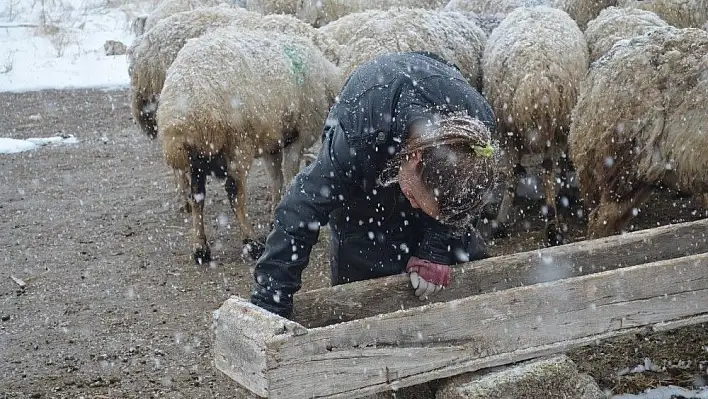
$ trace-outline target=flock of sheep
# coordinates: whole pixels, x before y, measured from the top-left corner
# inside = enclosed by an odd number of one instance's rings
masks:
[[[257,237],[245,211],[246,177],[255,158],[262,157],[272,184],[272,208],[298,170],[308,148],[318,144],[327,114],[349,73],[361,64],[387,52],[422,50],[434,52],[456,64],[469,82],[487,97],[498,119],[497,137],[504,152],[505,191],[495,221],[503,227],[512,208],[521,155],[540,155],[546,206],[546,231],[550,245],[564,242],[555,205],[558,178],[572,169],[577,172],[584,207],[589,211],[588,237],[595,238],[618,233],[654,187],[668,187],[690,196],[708,192],[708,0],[272,0],[238,0],[230,4],[215,0],[163,0],[144,21],[144,29],[128,50],[133,115],[144,132],[162,140],[166,162],[173,170],[187,211],[191,212],[194,226],[194,257],[197,262],[209,261],[210,253],[202,224],[206,175],[222,177],[246,245],[254,258],[262,251],[263,240]]]

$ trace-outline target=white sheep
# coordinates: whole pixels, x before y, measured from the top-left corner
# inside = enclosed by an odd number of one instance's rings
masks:
[[[243,5],[247,10],[260,13],[265,15],[272,14],[296,15],[303,6],[303,1],[299,0],[242,0]]]
[[[246,9],[264,14],[284,14],[295,15],[301,20],[315,27],[321,27],[346,15],[369,10],[387,10],[393,8],[414,8],[437,9],[445,5],[448,0],[321,0],[243,0]]]
[[[382,54],[392,52],[425,51],[435,53],[458,67],[471,85],[481,89],[481,57],[486,41],[486,35],[476,24],[461,13],[453,12],[442,12],[420,9],[406,9],[398,8],[387,10],[372,10],[347,15],[319,29],[327,35],[343,41],[339,65],[347,75],[362,64],[369,61]]]
[[[301,0],[301,5],[296,14],[298,18],[316,27],[321,27],[350,14],[373,9],[378,10],[386,10],[406,8],[411,9],[419,8],[421,9],[436,10],[443,7],[448,0],[379,0],[375,1],[369,0]]]
[[[241,14],[247,13],[242,8],[216,7],[201,8],[190,11],[180,12],[163,19],[143,35],[136,38],[129,50],[129,73],[131,80],[131,107],[134,119],[149,137],[154,138],[157,132],[155,117],[160,93],[162,89],[165,77],[165,73],[183,46],[187,39],[198,37],[210,29],[231,24]]]
[[[254,12],[247,12],[239,15],[238,20],[233,23],[243,28],[253,29],[257,29],[297,35],[308,39],[331,61],[337,65],[342,50],[340,44],[333,38],[329,37],[321,31],[291,15],[281,14],[273,14],[265,15]]]
[[[138,15],[134,17],[131,23],[130,27],[131,31],[136,37],[142,35],[145,31],[145,24],[149,15],[147,14],[141,14],[143,15]]]
[[[546,6],[561,9],[570,15],[576,22],[581,30],[585,29],[586,24],[597,16],[601,10],[614,4],[616,0],[451,0],[443,9],[445,10],[467,12],[482,16],[487,15],[505,15],[518,8],[540,6]]]
[[[549,6],[553,5],[553,0],[451,0],[443,8],[443,10],[450,11],[470,12],[478,14],[502,14],[506,15],[517,8],[526,7],[531,7],[543,5]]]
[[[157,111],[157,121],[167,164],[182,175],[182,187],[191,193],[189,197],[194,228],[194,259],[199,262],[210,260],[210,253],[203,227],[203,211],[206,176],[211,173],[226,178],[225,187],[235,214],[240,223],[243,241],[249,247],[252,257],[258,257],[262,251],[263,240],[256,238],[254,229],[246,214],[246,179],[254,158],[262,157],[272,183],[271,206],[276,207],[284,184],[289,184],[298,171],[303,150],[320,138],[328,111],[343,82],[339,69],[332,63],[308,40],[298,36],[258,30],[247,30],[230,26],[213,30],[199,38],[188,40],[168,70]]]
[[[472,20],[475,24],[481,28],[488,37],[493,31],[503,20],[506,15],[501,13],[485,14],[475,13],[471,12],[455,11],[467,16],[467,18]],[[452,9],[447,11],[453,11]]]
[[[142,28],[143,32],[147,32],[155,26],[159,21],[172,15],[180,12],[192,10],[204,7],[211,7],[216,6],[222,3],[222,0],[161,0],[156,7],[146,18]]]
[[[341,44],[345,44],[349,42],[358,30],[362,29],[362,25],[367,22],[379,18],[382,12],[381,10],[372,9],[349,14],[317,29],[321,32]]]
[[[266,31],[283,32],[307,37],[324,52],[326,56],[336,63],[340,53],[339,44],[316,29],[292,16],[284,15],[263,15],[240,8],[223,6],[202,8],[175,14],[162,20],[152,29],[142,36],[138,37],[131,46],[129,58],[129,71],[131,79],[132,110],[134,118],[147,135],[153,138],[157,132],[154,116],[157,109],[166,71],[175,58],[187,39],[198,37],[210,30],[232,24],[244,28],[257,28]]]
[[[555,7],[561,9],[570,15],[576,22],[581,30],[585,30],[589,21],[595,19],[604,8],[615,5],[617,0],[555,0],[556,4]]]
[[[653,12],[671,25],[681,28],[689,28],[687,27],[699,28],[708,23],[708,0],[643,0],[639,1],[635,0],[618,0],[617,5],[621,7],[628,7],[637,8]]]
[[[669,24],[652,12],[639,9],[619,7],[612,6],[602,11],[597,18],[589,22],[584,34],[589,47],[590,55],[590,61],[592,62],[598,59],[618,41],[636,36],[641,35],[656,27],[668,26]]]
[[[543,182],[546,205],[546,230],[549,242],[554,245],[564,241],[559,228],[555,202],[556,190],[556,179],[555,172],[562,153],[565,149],[565,142],[570,124],[570,113],[577,100],[578,87],[588,68],[589,58],[587,45],[582,32],[568,14],[561,10],[542,6],[526,8],[518,8],[510,12],[489,38],[482,59],[484,82],[484,89],[498,120],[497,132],[506,162],[505,178],[507,187],[496,219],[496,232],[503,231],[513,201],[516,186],[515,171],[519,173],[521,154],[543,154]]]
[[[588,238],[597,238],[619,233],[627,224],[633,213],[649,196],[654,187],[668,187],[684,194],[708,194],[708,32],[696,28],[684,29],[668,26],[653,29],[645,34],[617,42],[613,47],[592,65],[581,87],[578,103],[572,113],[572,123],[569,138],[570,155],[577,170],[584,205],[589,211]]]

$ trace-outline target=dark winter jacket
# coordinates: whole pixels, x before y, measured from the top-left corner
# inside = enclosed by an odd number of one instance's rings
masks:
[[[399,53],[383,55],[360,67],[349,76],[325,124],[322,148],[316,160],[297,175],[276,210],[274,227],[267,239],[265,253],[258,261],[254,273],[256,281],[250,301],[268,310],[288,317],[292,310],[292,295],[301,288],[301,273],[308,263],[311,250],[318,240],[319,227],[328,223],[333,212],[349,209],[354,203],[369,202],[368,214],[359,219],[367,223],[376,223],[373,217],[381,209],[382,196],[390,197],[389,191],[381,187],[378,179],[387,162],[399,151],[406,142],[410,125],[421,118],[432,119],[439,115],[462,111],[481,120],[491,131],[495,129],[494,115],[488,103],[464,78],[459,71],[432,53]],[[437,263],[450,265],[456,263],[447,241],[453,231],[424,215],[421,244],[416,250],[415,256]]]

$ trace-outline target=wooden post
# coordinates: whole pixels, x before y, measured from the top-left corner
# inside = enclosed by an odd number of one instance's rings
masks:
[[[288,333],[294,336],[306,333],[304,327],[254,305],[248,301],[237,297],[232,297],[213,313],[214,329],[216,334],[214,349],[216,367],[238,383],[260,396],[268,396],[268,369],[265,343],[275,336]]]
[[[241,383],[259,395],[270,398],[354,398],[486,368],[566,351],[570,348],[591,343],[597,340],[659,326],[663,329],[703,322],[708,312],[708,254],[694,255],[482,294],[369,317],[319,328],[305,329],[300,325],[258,309],[244,300],[231,299],[219,309],[216,330],[217,367]],[[258,320],[244,319],[244,315],[258,315]]]

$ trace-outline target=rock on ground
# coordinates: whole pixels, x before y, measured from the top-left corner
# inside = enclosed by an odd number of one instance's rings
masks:
[[[579,373],[574,362],[564,355],[547,358],[537,359],[510,366],[494,369],[484,373],[470,373],[449,379],[440,386],[436,395],[436,399],[536,399],[540,398],[549,399],[603,399],[605,396],[595,381],[588,375]]]
[[[402,388],[395,391],[388,391],[366,396],[359,399],[434,399],[435,395],[428,384],[421,384],[419,385]]]
[[[125,55],[127,49],[125,44],[119,41],[111,40],[107,40],[104,44],[104,48],[106,56],[121,55]]]

